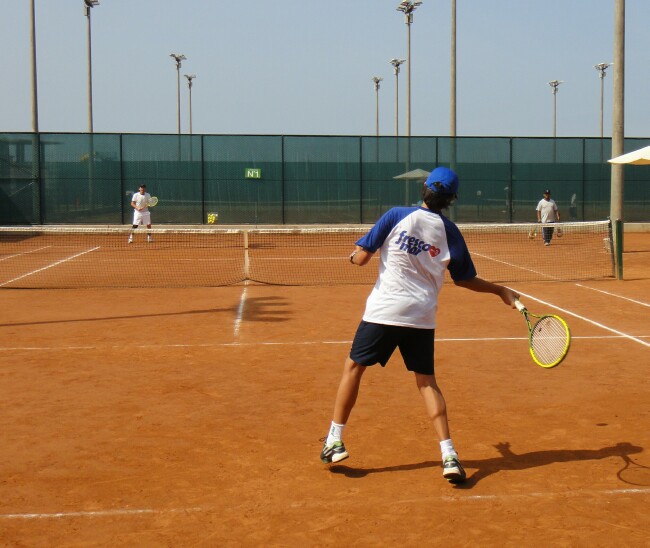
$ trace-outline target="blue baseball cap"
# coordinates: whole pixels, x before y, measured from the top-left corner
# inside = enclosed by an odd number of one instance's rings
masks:
[[[429,175],[425,182],[426,186],[435,192],[439,192],[445,194],[455,194],[458,192],[459,182],[457,174],[451,169],[444,167],[437,167]]]

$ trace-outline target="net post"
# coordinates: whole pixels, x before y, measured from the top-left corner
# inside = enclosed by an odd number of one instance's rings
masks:
[[[623,223],[621,219],[615,219],[615,249],[616,257],[617,279],[622,281],[623,277],[623,247],[624,239]]]

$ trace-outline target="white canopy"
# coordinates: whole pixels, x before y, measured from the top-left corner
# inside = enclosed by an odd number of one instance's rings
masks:
[[[650,165],[650,145],[640,149],[608,160],[611,164],[622,164],[645,165]]]
[[[393,177],[395,179],[410,180],[425,179],[429,176],[430,172],[419,168]]]

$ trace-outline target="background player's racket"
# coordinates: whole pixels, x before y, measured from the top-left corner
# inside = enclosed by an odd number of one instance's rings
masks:
[[[147,207],[153,207],[157,205],[158,203],[158,198],[154,196],[155,197],[151,197],[147,203]]]
[[[530,313],[518,299],[515,303],[516,307],[523,316],[527,324],[529,332],[529,349],[534,362],[544,368],[551,368],[559,365],[566,356],[569,350],[571,337],[568,325],[563,319],[555,315],[545,315],[541,316]],[[531,326],[531,318],[538,320]]]
[[[537,225],[533,225],[535,226],[532,226],[528,234],[528,238],[530,239],[534,239],[536,237],[537,231]]]

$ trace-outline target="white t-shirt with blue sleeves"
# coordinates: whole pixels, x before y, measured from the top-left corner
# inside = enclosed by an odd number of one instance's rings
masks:
[[[370,252],[380,251],[379,275],[375,285],[367,300],[363,320],[372,323],[430,329],[435,329],[439,294],[444,282],[445,270],[449,270],[453,281],[470,280],[476,276],[476,271],[462,234],[454,223],[439,213],[420,207],[395,207],[386,212],[369,232],[355,243]]]

